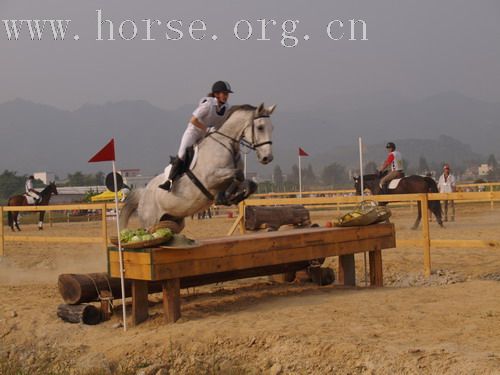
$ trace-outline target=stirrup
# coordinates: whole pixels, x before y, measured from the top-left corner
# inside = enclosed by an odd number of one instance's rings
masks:
[[[171,179],[167,179],[164,183],[158,186],[160,188],[169,192],[170,192],[173,184],[173,181]]]

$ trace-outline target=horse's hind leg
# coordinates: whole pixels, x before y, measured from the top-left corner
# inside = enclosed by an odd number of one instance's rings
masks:
[[[43,230],[43,223],[45,211],[41,211],[39,214],[39,219],[38,228],[39,230]]]
[[[414,230],[416,230],[418,227],[420,223],[422,214],[421,209],[421,201],[417,202],[417,207],[418,211],[416,220],[414,224],[411,229]]]
[[[13,224],[14,224],[18,231],[21,231],[21,229],[19,225],[19,216],[20,216],[17,212],[14,216],[13,220]],[[12,229],[14,230],[13,227]]]
[[[436,218],[438,224],[442,227],[444,227],[442,219],[441,206],[440,201],[430,201],[430,207],[431,211],[434,215]]]

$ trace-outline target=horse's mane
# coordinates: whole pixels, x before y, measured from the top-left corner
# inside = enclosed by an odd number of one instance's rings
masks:
[[[52,186],[55,186],[55,183],[53,182],[51,182],[45,186],[41,191],[40,193],[46,192],[50,190]]]
[[[247,111],[254,111],[258,108],[248,104],[244,104],[242,105],[237,105],[230,107],[227,114],[226,121],[227,121],[233,113],[240,110]]]
[[[379,178],[379,175],[377,174],[365,174],[367,175],[363,175],[363,179],[366,180],[370,181],[371,180],[375,180]]]

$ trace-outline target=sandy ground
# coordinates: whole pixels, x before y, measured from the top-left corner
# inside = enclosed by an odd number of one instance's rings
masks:
[[[422,250],[417,248],[397,248],[383,251],[385,288],[364,288],[363,255],[356,256],[358,288],[346,288],[335,285],[320,287],[308,283],[278,284],[270,282],[268,278],[255,278],[182,291],[182,319],[174,325],[164,325],[160,295],[150,295],[151,320],[126,332],[116,326],[120,319],[120,305],[116,306],[116,314],[110,321],[94,326],[63,323],[54,313],[61,299],[55,286],[58,274],[68,272],[96,272],[106,270],[106,257],[99,245],[34,244],[9,242],[6,246],[6,256],[0,261],[0,372],[9,373],[9,366],[21,366],[33,374],[60,373],[233,374],[500,374],[500,249],[432,249],[433,274],[430,279],[424,279]],[[490,211],[489,206],[468,205],[458,207],[456,222],[446,224],[446,230],[431,222],[431,238],[500,240],[498,221],[499,210]],[[188,220],[184,233],[193,239],[225,235],[232,222],[230,218],[221,217],[208,220]],[[84,223],[57,223],[45,230],[42,235],[94,236],[99,234],[100,222]],[[404,239],[419,238],[420,232],[409,230],[415,216],[408,208],[394,209],[397,236]],[[313,221],[322,225],[338,215],[337,211],[312,211]],[[24,235],[39,235],[34,225],[25,225]],[[326,262],[335,268],[337,260],[332,258]]]

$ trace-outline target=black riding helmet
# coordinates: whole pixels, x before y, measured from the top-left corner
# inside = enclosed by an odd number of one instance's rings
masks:
[[[218,81],[214,83],[212,87],[212,93],[220,92],[224,92],[233,93],[233,92],[229,83],[225,81]]]
[[[390,149],[395,150],[396,149],[396,145],[392,142],[388,142],[386,146],[387,149]]]

